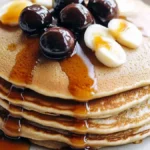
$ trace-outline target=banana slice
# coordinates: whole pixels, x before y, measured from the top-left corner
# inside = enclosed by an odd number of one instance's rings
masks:
[[[125,20],[121,19],[113,19],[109,22],[108,27],[110,32],[119,43],[129,48],[133,48],[133,49],[137,48],[141,45],[142,41],[142,34],[140,30],[133,24]]]
[[[37,4],[42,5],[48,8],[52,8],[53,6],[53,1],[55,0],[31,0],[32,2]]]
[[[94,24],[96,25],[90,25],[92,26],[88,27],[85,33],[84,38],[86,46],[94,51],[97,58],[100,62],[109,67],[117,67],[125,63],[126,61],[126,54],[122,47],[117,43],[111,35],[108,29],[100,25]]]
[[[114,39],[112,35],[110,33],[108,29],[108,28],[105,27],[101,25],[97,24],[94,24],[90,26],[86,29],[84,36],[84,39],[86,46],[90,48],[90,49],[94,51],[93,46],[93,39],[96,35],[111,38],[109,39]]]
[[[32,5],[32,2],[31,2],[27,0],[14,0],[16,1],[12,1],[7,3],[1,7],[0,8],[0,21],[4,24],[12,26],[18,25],[19,21],[19,17],[22,10],[26,7]]]
[[[126,61],[126,54],[122,47],[119,44],[113,40],[106,38],[101,38],[100,41],[102,40],[107,43],[109,43],[109,46],[105,45],[100,45],[98,49],[95,52],[95,54],[98,60],[105,65],[109,67],[117,67],[125,63]]]

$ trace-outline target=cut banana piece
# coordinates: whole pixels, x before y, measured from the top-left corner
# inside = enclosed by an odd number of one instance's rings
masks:
[[[133,48],[133,49],[137,48],[141,45],[143,37],[142,38],[142,34],[140,30],[133,24],[125,20],[121,19],[113,19],[109,22],[108,27],[110,32],[119,43],[129,48]]]
[[[117,67],[125,63],[126,61],[126,54],[124,50],[114,39],[110,34],[107,28],[104,27],[100,25],[96,25],[97,24],[93,25],[90,25],[92,26],[88,27],[85,33],[84,38],[86,46],[94,51],[97,58],[100,62],[109,67]]]
[[[101,25],[97,24],[94,24],[90,26],[86,29],[84,36],[84,39],[86,46],[93,50],[94,52],[93,45],[93,38],[96,36],[100,36],[107,37],[111,39],[114,39],[112,35],[110,33],[108,29],[108,28],[105,27]]]
[[[53,1],[55,0],[31,0],[32,2],[37,4],[42,5],[48,8],[52,8],[53,6]]]
[[[123,49],[116,41],[106,38],[97,37],[95,37],[100,39],[98,40],[102,42],[99,44],[99,48],[96,45],[97,48],[97,51],[96,49],[95,54],[98,60],[105,65],[109,67],[117,67],[125,63],[126,61],[126,54]],[[103,43],[105,44],[102,44]]]
[[[1,7],[0,8],[0,21],[4,24],[13,26],[18,25],[19,21],[19,18],[22,11],[25,7],[32,5],[32,2],[31,2],[27,0],[14,0],[16,1],[12,1],[7,3]]]

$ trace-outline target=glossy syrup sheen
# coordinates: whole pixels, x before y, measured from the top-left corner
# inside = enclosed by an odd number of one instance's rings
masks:
[[[120,22],[119,26],[117,30],[117,32],[119,35],[122,31],[123,33],[127,28],[128,27],[126,23],[124,22]]]
[[[113,33],[116,38],[119,38],[120,34],[128,29],[128,27],[126,23],[122,21],[119,23],[119,25],[116,31],[114,32]],[[122,18],[121,17],[121,19],[122,19]]]
[[[4,122],[2,126],[2,129],[6,136],[7,135],[8,137],[12,137],[10,139],[6,138],[2,133],[0,136],[0,150],[2,147],[2,150],[29,150],[30,145],[24,140],[23,142],[20,138],[21,132],[21,120],[20,118],[16,118],[14,117],[6,111],[5,110],[1,110],[1,118],[3,118],[3,122]]]
[[[97,50],[100,48],[105,48],[109,50],[111,49],[111,46],[107,41],[103,40],[104,39],[99,36],[95,36],[94,39],[93,44],[94,42],[94,49]]]
[[[86,99],[92,97],[95,92],[96,92],[95,83],[95,76],[94,67],[92,63],[91,63],[89,59],[84,53],[80,44],[78,43],[77,42],[75,49],[77,53],[73,56],[62,61],[60,63],[62,69],[66,74],[68,76],[69,82],[69,86],[68,88],[71,94],[76,97],[80,99]]]
[[[12,69],[9,77],[11,80],[22,83],[28,84],[32,83],[32,76],[33,78],[32,72],[34,69],[34,68],[36,65],[37,60],[39,56],[39,39],[37,38],[30,38],[24,37],[22,40],[22,44],[24,45],[23,49],[17,54],[16,59],[16,63]]]
[[[26,6],[27,1],[26,3],[25,1],[20,3],[19,1],[15,1],[17,2],[13,2],[8,8],[8,9],[1,18],[2,23],[7,24],[11,24],[13,22],[17,23],[19,21],[19,17],[21,12]]]
[[[17,45],[13,43],[12,43],[8,45],[8,50],[11,51],[15,51],[17,47]]]
[[[19,118],[15,118],[13,117],[9,114],[5,112],[1,112],[1,117],[3,118],[4,122],[2,129],[7,137],[1,132],[0,135],[0,150],[28,150],[30,149],[30,145],[27,141],[20,138],[19,137],[21,130],[21,123]],[[9,139],[8,137],[9,135]],[[11,137],[13,138],[10,138]]]
[[[15,118],[14,118],[10,115],[9,115],[4,119],[4,123],[3,127],[2,127],[6,134],[13,137],[19,137],[20,136],[21,128],[21,119]]]

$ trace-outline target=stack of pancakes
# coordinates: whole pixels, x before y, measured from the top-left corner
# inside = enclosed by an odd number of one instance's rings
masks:
[[[105,67],[99,62],[91,51],[84,44],[82,36],[80,42],[76,44],[77,54],[72,57],[62,61],[51,61],[42,56],[39,47],[39,38],[29,37],[22,33],[20,27],[10,27],[0,24],[0,128],[6,135],[14,137],[23,137],[27,138],[34,143],[52,149],[69,149],[70,147],[78,149],[95,149],[107,146],[112,146],[125,144],[139,141],[150,135],[150,49],[150,37],[143,37],[143,44],[136,50],[131,50],[124,47],[126,51],[128,60],[126,64],[118,68],[112,69]],[[150,12],[149,6],[138,0],[132,0],[133,5],[139,10]],[[150,22],[144,22],[149,24]],[[138,15],[137,11],[135,14]]]

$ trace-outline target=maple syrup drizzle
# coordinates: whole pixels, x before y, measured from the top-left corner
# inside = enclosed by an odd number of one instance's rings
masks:
[[[1,18],[1,22],[5,24],[11,24],[13,22],[17,23],[19,20],[20,14],[22,10],[26,7],[26,2],[25,1],[21,3],[17,1],[15,2],[13,2],[11,6],[8,8],[7,12],[3,14]]]
[[[12,69],[9,77],[10,79],[11,80],[22,83],[28,84],[32,83],[33,72],[35,65],[36,67],[37,60],[39,56],[39,39],[37,38],[26,38],[22,41],[23,43],[21,44],[24,44],[24,48],[17,54],[16,59],[16,63]]]
[[[87,146],[86,142],[87,144],[87,135],[79,135],[71,134],[71,137],[69,137],[72,144],[76,146],[77,145],[79,147],[87,147],[86,144]]]
[[[20,137],[21,129],[21,119],[12,117],[9,113],[8,115],[5,119],[4,117],[4,124],[2,128],[2,129],[5,133],[7,135],[11,137],[15,137],[16,138]]]
[[[22,118],[17,116],[15,117],[10,114],[8,114],[7,117],[4,118],[4,123],[2,128],[6,135],[12,137],[19,138],[21,134],[21,126],[22,128],[21,122]],[[22,100],[24,100],[24,95],[23,97],[24,89],[23,87],[16,86],[12,84],[10,87],[9,92],[7,96],[7,97],[16,98],[14,99],[18,98]],[[8,110],[13,110],[15,107],[16,106],[13,106],[9,101],[8,104],[9,102],[9,106]],[[24,111],[23,107],[17,107],[18,108],[19,108],[22,113]],[[19,92],[19,94],[15,94],[18,92]]]
[[[118,38],[122,32],[126,31],[128,28],[127,24],[124,22],[120,22],[119,26],[116,32],[114,33],[116,38]]]
[[[8,94],[7,97],[14,99],[19,99],[24,100],[24,98],[23,94],[25,90],[25,88],[24,87],[20,87],[12,84],[11,86]]]
[[[11,86],[8,94],[7,97],[10,98],[15,99],[13,100],[19,99],[24,101],[25,100],[24,96],[25,88],[23,87],[17,86],[12,84]],[[15,106],[13,106],[9,101],[9,110],[13,109],[14,107],[15,109]],[[20,109],[23,114],[24,108],[23,107],[16,107],[19,108]],[[20,94],[17,94],[18,93]]]
[[[65,72],[68,77],[69,81],[69,85],[68,88],[71,94],[76,97],[80,99],[87,99],[91,98],[96,91],[95,84],[96,79],[95,78],[94,66],[93,65],[88,58],[84,53],[80,44],[78,43],[77,43],[75,48],[77,52],[77,54],[70,58],[68,58],[60,62],[61,67],[64,72]]]
[[[104,40],[99,36],[95,36],[94,39],[93,44],[94,42],[94,47],[96,51],[100,48],[104,47],[109,50],[111,50],[111,46],[108,42]]]
[[[9,44],[7,49],[10,51],[12,51],[12,52],[16,50],[17,46],[15,43],[10,43],[12,44]]]
[[[123,32],[128,28],[126,23],[124,22],[120,22],[119,27],[117,31],[118,33]]]
[[[8,113],[9,112],[3,109],[0,113],[1,113],[1,118],[3,118],[3,122],[2,129],[4,132],[5,136],[3,135],[0,136],[0,149],[2,148],[3,150],[7,150],[11,148],[11,150],[29,150],[30,146],[29,143],[28,143],[24,140],[23,142],[20,137],[21,135],[21,126],[22,128],[21,122],[21,118],[17,118],[16,116],[16,118],[10,114]],[[7,138],[5,137],[9,137],[9,139]]]
[[[19,139],[17,140],[10,139],[6,137],[2,134],[0,136],[0,150],[29,150],[30,148],[30,144],[24,140]]]

